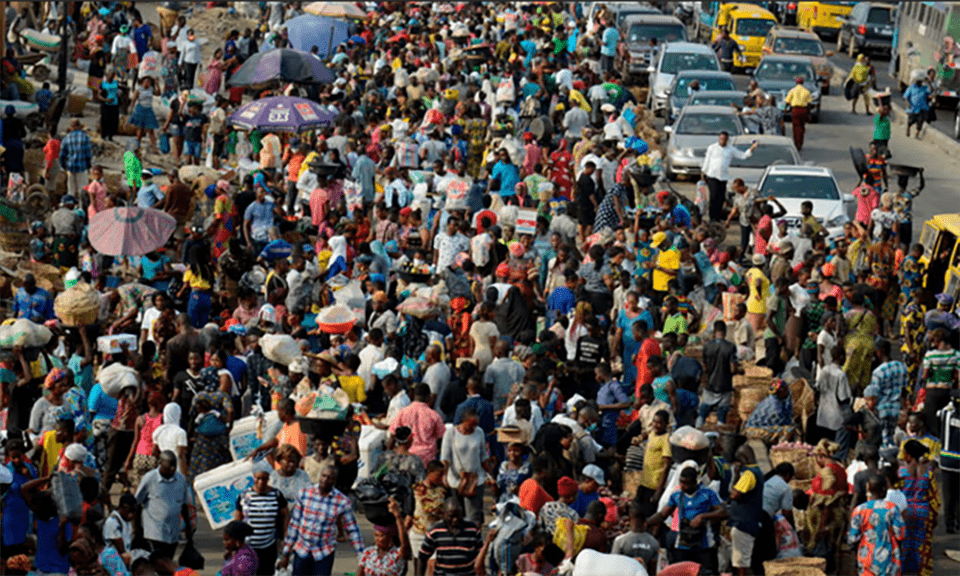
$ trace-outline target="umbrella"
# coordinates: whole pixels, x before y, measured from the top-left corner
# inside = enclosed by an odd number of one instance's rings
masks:
[[[365,20],[368,18],[367,14],[353,3],[347,2],[313,2],[304,7],[304,11],[309,14],[334,18],[342,18],[360,20]]]
[[[242,129],[249,130],[259,129],[263,131],[274,131],[298,133],[329,125],[334,120],[334,114],[323,109],[319,103],[300,98],[285,96],[278,96],[256,100],[243,106],[236,111],[231,117],[232,124]]]
[[[320,60],[309,53],[291,49],[279,48],[255,54],[245,61],[233,75],[228,83],[232,86],[244,86],[261,84],[276,80],[288,82],[309,83],[328,83],[333,81],[335,76]]]
[[[353,35],[348,38],[348,40],[358,44],[365,45],[366,45],[366,40],[363,36],[357,35]]]
[[[109,255],[126,255],[133,256],[147,254],[164,245],[176,227],[176,219],[161,210],[129,206],[115,208],[97,213],[90,220],[88,235],[90,243],[97,251]]]
[[[318,47],[317,55],[322,60],[332,55],[335,47],[346,41],[350,35],[350,28],[352,24],[348,21],[325,17],[306,14],[288,20],[284,23],[287,33],[289,44],[294,49],[311,53],[314,46]]]

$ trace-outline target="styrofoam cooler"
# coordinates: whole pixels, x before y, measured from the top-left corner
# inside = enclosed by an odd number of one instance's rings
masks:
[[[239,461],[250,455],[254,450],[262,445],[268,438],[257,438],[257,417],[252,415],[240,419],[235,422],[229,435],[229,449],[234,460]],[[278,411],[269,411],[264,416],[264,434],[279,422]]]
[[[374,426],[362,425],[358,443],[358,468],[357,481],[368,478],[374,473],[373,466],[376,461],[385,448],[386,439],[387,435],[385,431],[379,429]]]
[[[254,482],[252,473],[254,465],[253,461],[243,460],[226,464],[197,476],[194,482],[194,489],[201,506],[204,511],[213,530],[218,530],[226,526],[234,517],[238,496],[247,489],[252,487]]]
[[[96,342],[98,351],[105,354],[113,354],[122,352],[121,344],[126,344],[129,350],[133,351],[137,349],[138,339],[136,335],[123,333],[123,334],[106,335],[97,338]]]

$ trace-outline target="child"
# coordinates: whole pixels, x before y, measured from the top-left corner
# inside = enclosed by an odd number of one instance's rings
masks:
[[[516,569],[519,574],[531,574],[547,575],[553,573],[554,569],[554,565],[545,559],[545,552],[550,546],[559,551],[552,542],[550,536],[544,533],[537,533],[530,544],[534,551],[519,556],[516,563]]]
[[[634,558],[643,564],[651,575],[656,573],[656,563],[660,547],[658,541],[648,532],[642,508],[637,502],[632,501],[628,504],[630,531],[620,535],[613,542],[611,554],[620,554]]]
[[[52,91],[50,89],[50,82],[44,82],[41,89],[35,92],[34,97],[40,113],[45,114],[49,109],[53,95]]]
[[[107,187],[103,181],[103,168],[99,165],[95,165],[91,170],[90,182],[83,190],[87,196],[85,203],[88,207],[88,217],[91,217],[97,213],[103,211],[107,206],[106,200],[108,195]]]
[[[498,501],[505,502],[514,497],[517,493],[521,484],[531,476],[530,463],[524,459],[527,449],[525,445],[518,442],[509,443],[506,451],[507,459],[501,463],[496,480],[496,485],[500,496]]]
[[[33,237],[30,242],[30,254],[33,262],[44,263],[49,263],[50,257],[50,250],[45,240],[46,234],[46,227],[43,221],[36,221],[31,224],[31,234]]]
[[[184,129],[185,154],[189,163],[195,165],[199,165],[202,152],[202,145],[206,131],[206,126],[209,121],[202,113],[202,105],[198,102],[191,102],[188,107],[189,114],[185,120]]]
[[[130,562],[130,553],[133,537],[133,521],[136,516],[137,502],[133,494],[127,493],[120,496],[119,507],[109,515],[104,522],[103,529],[103,537],[107,544],[112,545],[126,562]]]

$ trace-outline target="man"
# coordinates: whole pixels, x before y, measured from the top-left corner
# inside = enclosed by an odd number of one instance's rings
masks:
[[[188,491],[186,478],[177,470],[177,457],[172,451],[162,451],[159,458],[159,466],[144,475],[136,491],[136,499],[142,510],[141,521],[144,536],[150,544],[154,555],[172,560],[179,541],[181,518],[186,524],[186,531],[189,539],[194,529],[191,525],[187,496]]]
[[[276,426],[265,434],[265,438],[273,437],[254,450],[253,457],[263,453],[270,453],[267,457],[272,457],[275,448],[284,444],[289,444],[295,447],[303,458],[307,453],[307,437],[301,430],[299,421],[296,420],[295,403],[292,399],[286,398],[279,405],[277,409],[278,422]],[[275,461],[273,466],[279,470],[280,464]]]
[[[728,131],[721,131],[718,137],[718,142],[707,147],[701,170],[707,184],[709,192],[709,216],[712,222],[720,222],[722,218],[722,210],[726,195],[726,188],[729,177],[729,169],[732,159],[745,159],[750,157],[758,145],[755,141],[748,150],[743,151],[728,145],[729,135]]]
[[[42,324],[46,321],[54,318],[53,305],[53,300],[48,291],[37,286],[36,280],[32,272],[24,275],[23,285],[16,292],[13,304],[13,312],[16,318],[25,318],[37,324]]]
[[[613,70],[613,62],[617,52],[617,45],[620,38],[620,34],[612,21],[604,21],[604,30],[601,37],[601,72],[608,72]]]
[[[741,576],[750,574],[755,540],[759,533],[761,512],[763,512],[764,475],[755,463],[753,450],[749,446],[743,445],[735,453],[734,475],[736,479],[730,492],[731,501],[728,523],[731,527],[732,565]]]
[[[269,241],[269,231],[274,225],[274,216],[283,216],[272,201],[268,201],[265,188],[261,185],[256,187],[256,200],[247,207],[244,213],[244,237],[247,244],[255,253],[259,254]]]
[[[367,155],[365,146],[361,146],[359,155],[352,169],[351,178],[360,184],[364,203],[373,203],[375,196],[375,187],[376,165],[371,158]]]
[[[485,435],[491,435],[494,431],[496,424],[494,418],[494,412],[492,403],[483,398],[480,394],[482,385],[478,375],[473,375],[467,380],[466,387],[467,398],[457,406],[453,420],[453,425],[458,425],[462,423],[468,410],[473,409],[477,415],[479,425]],[[490,439],[495,442],[496,437]]]
[[[446,431],[443,421],[429,403],[431,399],[431,393],[429,385],[422,383],[414,387],[414,401],[408,406],[399,411],[390,426],[390,434],[395,434],[397,429],[402,426],[410,427],[413,432],[413,443],[410,449],[411,453],[418,455],[426,464],[436,459],[437,451],[437,443],[444,435]]]
[[[894,446],[894,436],[900,412],[902,392],[909,386],[909,373],[906,366],[903,362],[891,359],[891,346],[889,340],[881,339],[876,346],[875,354],[878,365],[872,372],[871,385],[875,385],[879,391],[877,406],[877,414],[881,421],[883,446]],[[929,366],[925,357],[925,367]]]
[[[798,151],[802,150],[805,133],[805,127],[809,117],[809,108],[812,100],[812,96],[810,92],[804,85],[804,78],[801,76],[796,76],[796,84],[787,94],[784,98],[784,102],[791,106],[791,112],[792,134],[794,143]]]
[[[470,239],[460,232],[460,220],[454,217],[450,217],[447,222],[447,229],[446,234],[438,234],[434,240],[434,263],[438,274],[447,269],[450,265],[454,263],[455,257],[462,252],[469,252],[471,247],[471,243]]]
[[[361,376],[365,382],[364,390],[368,393],[372,392],[375,382],[375,378],[373,374],[373,366],[384,359],[384,351],[383,346],[384,338],[384,334],[381,328],[373,327],[368,327],[369,331],[366,337],[367,343],[358,355],[361,363],[357,371],[357,375]]]
[[[443,521],[431,526],[426,533],[422,546],[416,552],[422,565],[426,566],[427,561],[435,556],[435,565],[434,574],[438,576],[481,575],[485,574],[484,557],[485,546],[482,544],[481,531],[477,525],[463,519],[463,510],[456,498],[450,497],[445,502]]]
[[[773,370],[775,374],[779,374],[784,364],[780,353],[786,345],[787,331],[787,321],[793,311],[790,301],[790,281],[786,278],[780,278],[775,284],[775,294],[769,297],[767,301],[767,311],[765,319],[766,327],[764,334],[765,356],[762,363]]]
[[[393,450],[383,452],[376,459],[372,469],[378,472],[385,464],[390,471],[407,476],[412,486],[425,480],[427,472],[423,461],[417,456],[409,452],[413,442],[412,430],[408,427],[404,426],[397,428],[393,436],[394,440]]]
[[[522,364],[509,357],[510,351],[510,344],[503,340],[498,340],[494,347],[494,359],[484,373],[484,384],[492,387],[492,400],[496,414],[501,414],[506,407],[509,394],[514,384],[522,382],[527,372]]]
[[[722,29],[720,36],[712,45],[713,50],[718,53],[721,65],[721,69],[728,72],[732,72],[734,65],[734,54],[743,54],[738,43],[730,37],[729,33],[726,29]]]
[[[205,347],[201,335],[191,326],[189,315],[185,313],[180,313],[175,320],[177,335],[167,340],[165,360],[165,370],[167,381],[172,382],[174,378],[179,372],[184,371],[188,368],[188,355],[190,351],[195,350],[203,351]]]
[[[175,218],[177,222],[177,228],[174,235],[180,234],[179,238],[182,238],[183,231],[186,223],[190,215],[190,210],[193,199],[191,188],[180,180],[177,170],[171,170],[168,175],[169,185],[168,185],[160,208],[171,216]]]
[[[887,482],[882,476],[874,475],[868,482],[869,501],[857,506],[852,513],[847,540],[849,544],[858,546],[857,558],[860,574],[899,574],[901,565],[899,551],[901,542],[905,535],[905,523],[901,512],[895,503],[887,498]]]
[[[917,78],[913,85],[907,88],[903,95],[904,99],[907,104],[907,110],[908,120],[906,130],[907,137],[910,137],[910,129],[915,123],[917,127],[916,138],[920,139],[924,123],[929,113],[929,108],[931,96],[929,89],[924,83],[922,78]]]
[[[498,161],[494,166],[491,172],[491,180],[498,180],[500,184],[499,193],[504,202],[508,204],[511,197],[515,196],[515,192],[516,184],[520,182],[520,174],[519,167],[513,164],[507,149],[501,148],[498,153]]]
[[[736,195],[733,201],[733,208],[729,213],[725,224],[728,228],[734,217],[737,217],[740,228],[740,248],[742,253],[746,254],[748,249],[752,232],[752,218],[754,211],[756,205],[765,201],[757,198],[755,192],[751,191],[745,184],[742,179],[737,178],[733,184]]]
[[[67,173],[67,194],[72,196],[77,197],[89,181],[88,173],[92,163],[92,152],[90,139],[84,130],[79,119],[75,118],[70,121],[70,131],[62,140],[60,149],[59,158],[61,166]]]
[[[380,329],[387,338],[392,340],[395,335],[398,325],[398,321],[396,313],[388,307],[389,298],[386,292],[382,290],[375,291],[370,299],[372,304],[370,312],[367,316],[367,330]]]
[[[278,564],[279,569],[286,569],[293,554],[292,574],[302,575],[329,576],[332,572],[337,543],[338,528],[342,526],[359,558],[364,550],[362,536],[358,527],[350,499],[335,488],[338,472],[336,466],[328,465],[322,469],[318,486],[302,489],[295,500]]]
[[[150,48],[150,41],[152,37],[152,31],[149,25],[142,22],[140,18],[134,18],[132,22],[133,32],[132,37],[138,54],[138,58],[142,61],[146,53]]]
[[[387,410],[382,426],[386,428],[390,427],[399,412],[411,404],[411,401],[405,389],[401,387],[399,382],[395,376],[387,376],[382,382],[385,397],[389,399]]]
[[[653,264],[652,285],[654,304],[662,304],[668,293],[669,282],[677,277],[680,266],[680,251],[669,242],[667,234],[663,232],[656,232],[651,239],[651,247],[658,250],[657,261]]]
[[[701,399],[699,413],[696,423],[698,428],[702,426],[705,419],[713,409],[717,408],[717,415],[719,423],[725,423],[730,407],[733,388],[733,375],[738,372],[739,368],[736,345],[726,339],[727,333],[726,323],[722,320],[717,320],[714,325],[714,338],[703,347],[703,356],[705,367],[706,381]]]
[[[75,210],[77,202],[76,197],[71,194],[62,196],[60,207],[49,216],[47,221],[48,227],[53,236],[53,265],[64,268],[68,268],[78,265],[78,249],[79,241],[84,225],[83,219]]]
[[[460,424],[451,428],[445,432],[441,445],[440,461],[446,466],[446,482],[451,489],[457,491],[457,497],[464,507],[466,517],[478,525],[482,525],[484,515],[483,504],[484,484],[488,477],[484,465],[488,457],[485,434],[479,427],[479,420],[476,409],[468,406],[463,412]]]
[[[148,170],[143,170],[141,174],[143,185],[137,190],[136,199],[136,203],[139,208],[149,208],[160,207],[165,198],[164,194],[159,187],[153,180],[153,173]]]
[[[427,347],[425,354],[426,360],[428,366],[423,375],[422,382],[428,385],[431,392],[432,402],[434,409],[447,419],[440,408],[441,405],[440,400],[445,390],[450,384],[452,377],[452,373],[450,368],[446,363],[442,361],[440,347],[436,345],[431,345]]]

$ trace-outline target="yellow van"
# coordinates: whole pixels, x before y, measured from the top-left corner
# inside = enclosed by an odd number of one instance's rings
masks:
[[[960,226],[960,214],[941,214],[934,217],[924,223],[919,242],[924,246],[924,252],[920,259],[925,268],[926,272],[923,280],[924,286],[934,294],[945,292],[957,298],[960,292]]]
[[[761,60],[763,47],[767,34],[777,23],[775,16],[767,10],[756,5],[735,3],[726,3],[721,5],[715,18],[711,36],[711,43],[717,40],[720,35],[721,30],[725,29],[730,33],[730,37],[739,44],[740,52],[734,56],[734,68],[752,68],[757,66]]]
[[[839,32],[841,25],[852,10],[853,5],[857,2],[837,1],[829,2],[797,2],[797,24],[799,28],[810,30],[819,35],[835,38]]]

